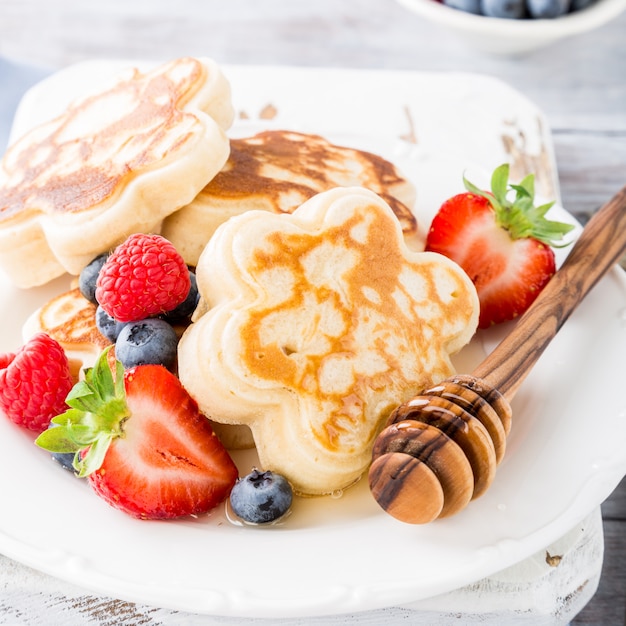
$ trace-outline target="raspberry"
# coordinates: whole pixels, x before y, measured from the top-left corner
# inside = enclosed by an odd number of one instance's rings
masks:
[[[67,356],[58,342],[44,333],[39,333],[34,336],[14,354],[0,356],[0,409],[12,422],[37,432],[43,432],[48,426],[52,418],[70,408],[65,404],[65,400],[73,385]]]
[[[190,280],[189,271],[183,259],[170,242],[159,235],[134,234],[114,250],[101,269],[96,284],[96,298],[100,305],[111,317],[120,322],[138,321],[173,310],[186,298],[190,289]]]

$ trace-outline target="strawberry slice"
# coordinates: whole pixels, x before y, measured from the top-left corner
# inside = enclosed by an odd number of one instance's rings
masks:
[[[196,403],[173,374],[160,365],[141,365],[125,371],[117,361],[114,377],[108,363],[106,349],[92,369],[87,371],[86,378],[75,386],[67,400],[70,410],[52,420],[57,426],[42,433],[35,443],[52,452],[76,452],[74,464],[79,476],[87,476],[94,491],[111,505],[135,517],[145,519],[168,519],[207,512],[227,498],[238,476],[238,471],[227,451],[214,433],[209,421],[200,414]]]
[[[491,192],[482,191],[464,178],[464,184],[468,191],[457,195],[444,202],[431,224],[426,243],[426,250],[443,254],[458,263],[466,272],[476,287],[480,303],[479,329],[514,319],[526,311],[556,271],[554,248],[559,245],[564,235],[572,229],[572,225],[545,219],[545,215],[554,203],[534,206],[534,175],[529,175],[518,185],[508,184],[509,166],[505,164],[495,169],[491,183]],[[513,191],[515,198],[509,199]]]

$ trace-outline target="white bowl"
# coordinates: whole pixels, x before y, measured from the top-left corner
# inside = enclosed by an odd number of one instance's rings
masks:
[[[497,54],[511,55],[527,53],[567,37],[588,31],[598,27],[620,14],[626,7],[626,0],[597,0],[585,9],[552,19],[511,19],[487,17],[473,14],[449,7],[436,0],[396,0],[402,5],[412,11],[455,32],[471,46],[482,51]]]

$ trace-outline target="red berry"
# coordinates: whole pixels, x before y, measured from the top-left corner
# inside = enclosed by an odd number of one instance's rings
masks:
[[[175,375],[159,365],[140,365],[124,371],[121,363],[115,361],[113,370],[109,367],[108,350],[103,352],[81,383],[80,397],[72,396],[67,400],[73,411],[54,419],[56,427],[48,429],[37,438],[35,444],[52,452],[79,452],[78,475],[87,478],[95,493],[115,508],[140,519],[167,519],[208,512],[227,498],[238,476],[237,466],[214,432],[209,421]]]
[[[0,356],[0,370],[2,370],[8,367],[8,366],[15,357],[15,353],[9,353],[1,355]]]
[[[212,509],[227,498],[238,475],[237,467],[213,431],[209,420],[200,413],[197,405],[175,376],[159,365],[141,365],[126,371],[124,379],[127,403],[130,415],[123,423],[124,436],[113,439],[102,461],[102,465],[88,477],[93,490],[108,503],[132,516],[144,519],[169,519],[192,514],[202,514]]]
[[[496,222],[493,210],[485,198],[465,192],[445,201],[433,220],[427,239],[427,250],[443,254],[456,262],[463,268],[475,285],[480,303],[479,329],[514,319],[526,311],[542,290],[556,270],[554,253],[550,247],[532,238],[513,239]]]
[[[110,255],[100,271],[96,285],[96,299],[104,310],[112,317],[120,322],[137,321],[173,310],[186,298],[191,286],[189,271],[183,259],[171,243],[159,235],[139,234],[132,235]]]
[[[67,356],[58,342],[44,333],[39,333],[34,336],[15,354],[0,356],[0,409],[15,423],[37,432],[42,432],[47,428],[52,418],[68,409],[65,400],[73,385]]]
[[[496,169],[492,177],[492,188],[490,192],[482,191],[464,179],[468,192],[458,194],[443,203],[431,224],[426,243],[426,250],[443,254],[456,262],[463,268],[475,285],[480,303],[479,329],[514,319],[526,311],[556,271],[554,253],[550,246],[561,244],[562,236],[572,229],[572,225],[548,220],[544,216],[553,203],[534,206],[534,177],[530,174],[518,185],[508,184],[509,165],[503,165]],[[517,193],[512,201],[507,196],[512,189]]]

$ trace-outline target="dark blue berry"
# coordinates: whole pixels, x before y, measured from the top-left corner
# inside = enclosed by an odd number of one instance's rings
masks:
[[[121,330],[126,324],[118,321],[112,317],[98,304],[95,315],[96,325],[101,334],[103,335],[113,343],[115,343]]]
[[[157,318],[149,318],[144,320],[125,324],[118,335],[115,345],[115,351],[116,357],[125,368],[148,364],[161,364],[171,371],[175,370],[176,364],[178,337],[171,325],[164,320]]]
[[[570,10],[573,12],[582,10],[593,4],[595,0],[572,0],[571,3]]]
[[[75,453],[52,453],[53,460],[60,464],[64,469],[72,472],[76,473],[73,463],[75,455]]]
[[[274,521],[283,516],[292,505],[293,493],[290,483],[282,475],[269,471],[261,472],[255,468],[250,474],[238,480],[231,491],[230,498],[230,504],[234,513],[243,520],[251,523],[260,524]]]
[[[526,13],[525,0],[481,0],[481,13],[486,16],[491,17],[515,19],[520,19],[524,17]]]
[[[476,14],[480,14],[480,0],[443,0],[443,4],[452,8],[466,12]]]
[[[515,19],[523,19],[526,15],[526,5],[524,0],[481,0],[481,13],[488,17]]]
[[[185,300],[174,309],[168,312],[164,315],[164,319],[172,323],[179,323],[189,319],[195,310],[199,300],[199,295],[195,273],[191,271],[189,273],[191,286],[188,294]]]
[[[531,17],[540,19],[547,18],[554,18],[565,14],[569,11],[570,5],[570,0],[527,0],[527,7]]]
[[[80,273],[78,281],[79,290],[84,297],[92,303],[97,304],[97,301],[95,297],[96,283],[99,273],[108,256],[108,253],[103,253],[91,261]]]

